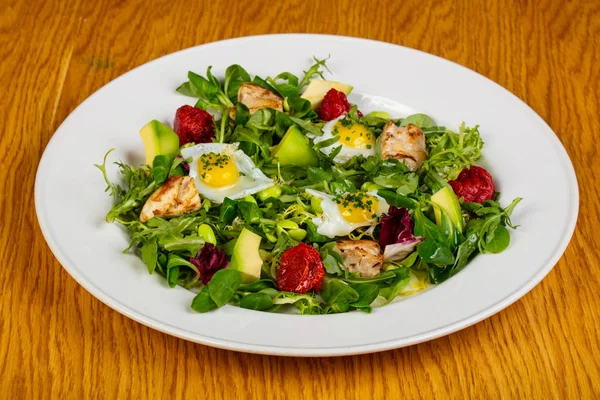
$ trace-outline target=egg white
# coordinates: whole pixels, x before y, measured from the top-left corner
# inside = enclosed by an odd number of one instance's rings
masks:
[[[181,150],[182,157],[186,159],[190,157],[192,158],[189,175],[194,179],[198,192],[213,202],[220,204],[227,197],[233,199],[237,199],[257,193],[274,185],[274,181],[263,173],[243,151],[238,149],[238,143],[229,144],[223,143],[202,143]],[[210,186],[203,182],[199,177],[197,162],[199,157],[208,153],[226,154],[231,157],[237,168],[240,173],[239,179],[232,185],[219,188]]]
[[[339,141],[331,145],[320,149],[321,152],[326,155],[330,155],[336,147],[342,146],[341,151],[332,159],[337,163],[344,163],[348,161],[352,158],[359,155],[368,156],[373,156],[376,154],[374,146],[370,149],[365,147],[359,148],[348,146]],[[312,139],[314,144],[320,143],[320,142],[334,138],[333,131],[335,124],[340,120],[344,119],[347,115],[343,115],[330,121],[325,124],[322,129],[323,135],[317,136],[311,134],[307,134],[308,137]]]
[[[313,218],[312,221],[317,228],[317,233],[332,238],[339,236],[346,236],[356,229],[363,226],[371,226],[378,223],[378,219],[382,215],[388,212],[389,206],[387,202],[373,191],[367,193],[377,198],[378,206],[375,212],[378,218],[370,221],[359,223],[353,223],[349,222],[343,217],[335,200],[334,196],[318,191],[306,188],[305,192],[320,199],[323,212],[320,216]]]

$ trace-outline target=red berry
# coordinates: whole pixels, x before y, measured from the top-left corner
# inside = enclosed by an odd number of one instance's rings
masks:
[[[483,168],[476,166],[470,166],[472,167],[462,170],[456,180],[448,181],[458,198],[463,197],[465,202],[473,202],[482,203],[493,198],[495,191],[495,187],[491,175]]]
[[[329,121],[349,112],[352,107],[344,93],[334,89],[330,89],[324,97],[318,111],[319,118],[324,121]],[[359,117],[363,116],[359,110],[358,112]]]
[[[215,136],[215,130],[213,118],[209,113],[204,110],[194,107],[188,105],[184,105],[177,110],[174,123],[174,131],[178,134],[180,141],[180,146],[189,143],[210,143]]]
[[[283,291],[299,293],[305,293],[312,289],[319,291],[325,274],[324,268],[319,252],[313,247],[302,242],[297,245],[285,251],[282,256],[279,270],[276,279],[278,288]]]

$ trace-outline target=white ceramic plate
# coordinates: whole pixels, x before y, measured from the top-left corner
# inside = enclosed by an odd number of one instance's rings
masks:
[[[401,347],[435,338],[469,326],[505,308],[533,288],[556,264],[572,236],[578,213],[578,188],[573,168],[563,146],[545,122],[524,103],[497,84],[470,70],[432,55],[399,46],[355,38],[315,35],[272,35],[221,41],[181,51],[145,64],[111,82],[84,101],[60,126],[45,150],[36,176],[35,201],[40,226],[50,247],[65,269],[87,290],[110,307],[150,327],[192,341],[228,349],[265,354],[307,356],[325,356],[364,353]],[[321,57],[331,55],[328,66],[335,80],[351,84],[356,88],[350,98],[362,111],[385,110],[398,117],[419,111],[433,116],[437,123],[456,129],[463,120],[472,125],[479,124],[484,142],[484,163],[494,177],[505,205],[517,195],[525,198],[513,214],[513,222],[522,226],[513,233],[511,246],[502,254],[477,257],[465,270],[433,289],[367,314],[356,312],[338,315],[305,316],[256,312],[229,306],[207,314],[197,314],[189,308],[194,294],[182,288],[169,289],[161,276],[149,274],[137,256],[121,254],[129,239],[120,227],[103,222],[111,203],[103,192],[105,185],[100,173],[92,164],[100,163],[108,148],[117,148],[110,158],[137,164],[143,161],[144,150],[137,131],[153,118],[172,123],[176,108],[194,100],[177,94],[174,89],[185,80],[189,69],[203,74],[209,64],[221,75],[229,64],[240,63],[251,73],[263,76],[289,71],[301,74],[311,63],[313,55]],[[116,178],[116,167],[111,169],[111,177]]]

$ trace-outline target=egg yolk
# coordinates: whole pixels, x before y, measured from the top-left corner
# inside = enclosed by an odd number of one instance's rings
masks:
[[[336,122],[332,131],[333,135],[339,136],[339,141],[342,145],[357,148],[364,148],[371,149],[375,144],[376,140],[374,134],[365,126],[352,120],[344,118]]]
[[[218,188],[233,185],[239,178],[239,170],[231,157],[224,154],[208,153],[202,155],[198,160],[198,174],[201,181],[210,186]]]
[[[378,208],[378,202],[377,198],[371,195],[362,193],[349,193],[342,196],[337,201],[339,210],[343,218],[350,223],[361,223],[373,221],[377,216],[376,211]]]

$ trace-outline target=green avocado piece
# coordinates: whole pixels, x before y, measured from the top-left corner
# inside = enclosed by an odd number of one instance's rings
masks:
[[[263,262],[259,253],[259,248],[262,237],[245,228],[241,232],[235,243],[229,268],[240,271],[243,283],[251,283],[260,279],[261,269]]]
[[[431,196],[431,201],[440,207],[455,225],[457,229],[461,232],[463,231],[464,225],[460,203],[457,197],[450,186],[445,186],[434,194]],[[441,225],[441,212],[438,208],[434,207],[434,211],[437,225]]]
[[[283,137],[280,143],[271,150],[271,155],[278,159],[278,160],[281,165],[309,166],[318,166],[319,162],[318,158],[314,151],[310,146],[308,138],[304,135],[296,125],[292,125]]]
[[[152,165],[154,158],[158,155],[168,155],[175,156],[179,150],[179,137],[172,129],[156,120],[152,120],[140,130],[140,135],[144,144],[146,155],[146,164]]]
[[[367,118],[371,117],[376,118],[387,119],[387,120],[391,119],[391,117],[389,113],[381,111],[374,111],[369,113],[364,117]]]
[[[338,82],[314,79],[309,82],[309,83],[305,90],[302,94],[301,97],[311,102],[312,109],[315,110],[318,108],[327,92],[332,89],[335,89],[347,95],[349,95],[353,89],[353,87],[349,85]]]

